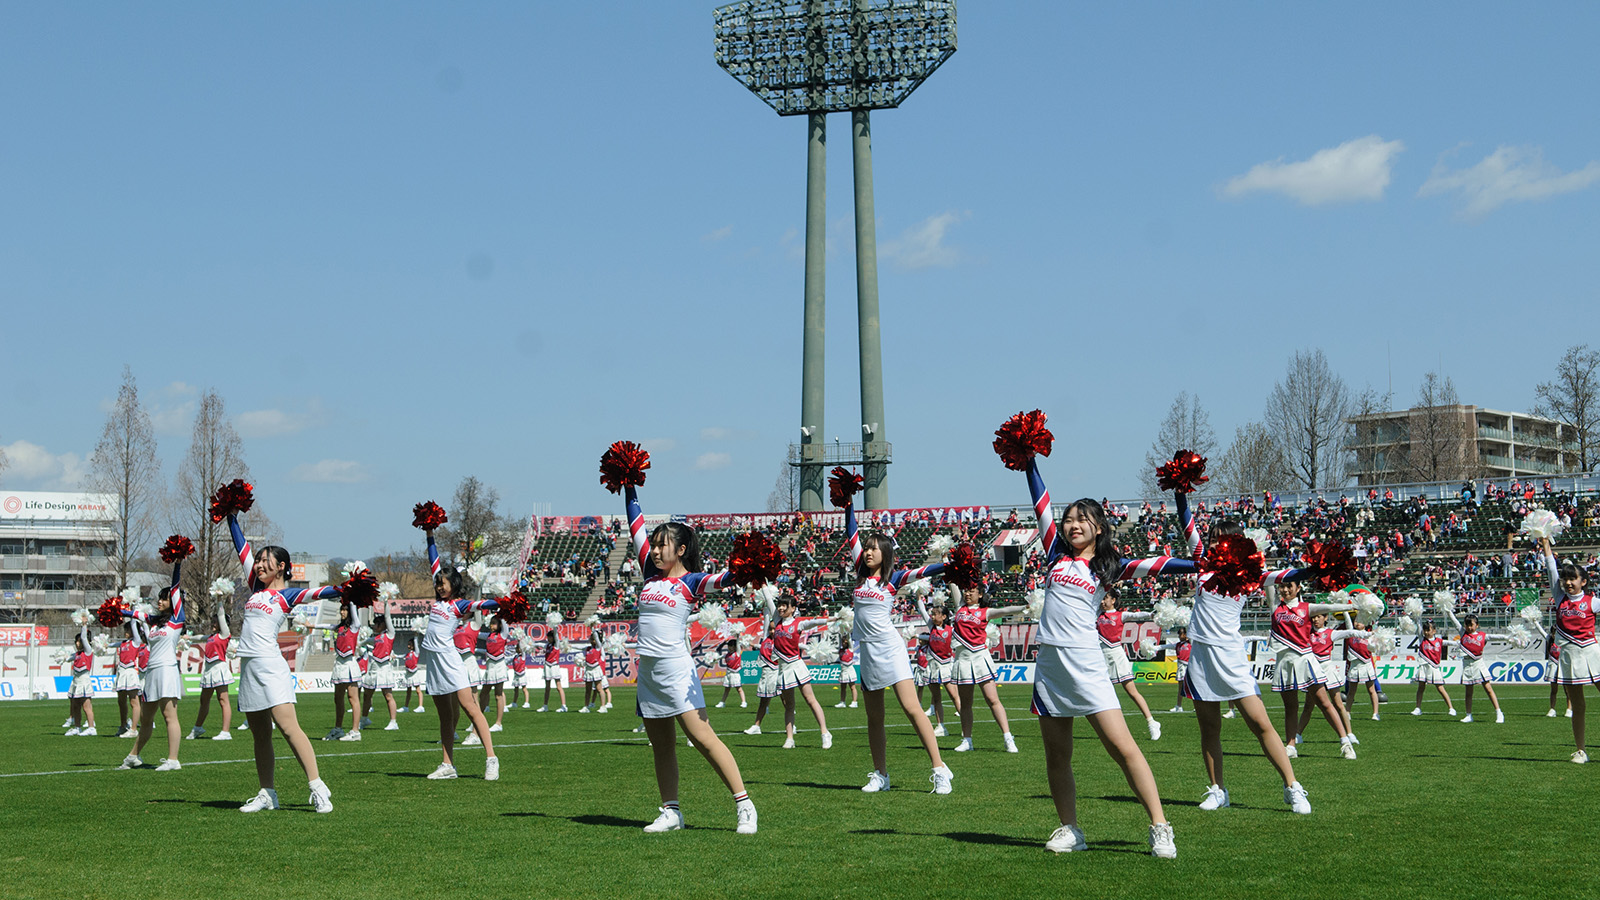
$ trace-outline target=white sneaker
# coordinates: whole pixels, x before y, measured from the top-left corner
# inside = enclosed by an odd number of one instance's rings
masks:
[[[1359,746],[1360,742],[1356,735],[1352,732],[1348,732],[1348,736],[1351,743]]]
[[[425,712],[425,706],[419,705],[413,709],[412,712],[418,714]]]
[[[397,709],[397,713],[405,713],[409,712],[409,708],[402,706]]]
[[[1371,717],[1371,721],[1380,721],[1380,714],[1374,713]]]
[[[1158,858],[1171,859],[1176,858],[1177,852],[1175,845],[1173,828],[1170,823],[1151,824],[1149,835],[1149,842],[1151,849],[1151,855]]]
[[[97,730],[94,726],[90,726],[81,730],[78,736],[97,736]]]
[[[667,807],[660,807],[660,816],[642,830],[646,833],[660,833],[684,829],[683,817],[680,810]]]
[[[1578,764],[1586,764],[1589,760],[1588,754],[1583,750],[1578,750],[1570,758],[1571,762]]]
[[[80,734],[80,730],[77,726],[73,726],[68,729],[64,734],[64,736],[77,736]]]
[[[140,757],[129,753],[118,768],[120,770],[127,770],[142,767],[144,764]]]
[[[543,713],[548,711],[548,707],[546,705],[542,705],[534,711],[539,713]]]
[[[726,705],[724,701],[720,701],[715,704],[714,708],[724,708]]]
[[[69,717],[68,719],[64,721],[61,727],[64,728],[71,728],[75,727],[73,719]]]
[[[1573,718],[1573,712],[1570,707],[1565,710],[1565,718]]]
[[[238,726],[237,730],[243,731],[244,730],[249,730],[249,725],[247,721]]]
[[[556,711],[558,713],[563,713],[568,712],[568,708],[564,705],[559,707]]]
[[[929,779],[934,785],[933,793],[943,795],[951,794],[952,790],[953,772],[946,766],[941,766],[933,769]]]
[[[1505,720],[1504,717],[1503,711],[1497,709],[1496,714],[1496,720],[1495,720],[1497,724],[1503,724]]]
[[[1421,716],[1422,714],[1420,707],[1416,707],[1412,710],[1411,715],[1416,716]]]
[[[933,730],[933,736],[938,737],[942,737],[947,736],[946,727],[942,724],[937,724]]]
[[[188,734],[185,739],[194,739],[202,737],[205,735],[206,731],[202,726],[194,726]]]
[[[755,724],[744,730],[743,733],[747,735],[761,735],[762,733],[761,727],[757,724]]]
[[[644,727],[641,725],[632,729],[632,733],[642,733],[645,731]]]
[[[531,707],[531,703],[525,701],[520,708],[527,709]]]
[[[1080,829],[1074,825],[1061,825],[1053,833],[1045,845],[1045,850],[1057,853],[1063,853],[1087,850],[1087,843]]]
[[[383,730],[388,731],[398,731],[400,728],[397,721],[392,718],[386,726],[385,726]]]
[[[1452,717],[1457,715],[1457,712],[1455,708],[1452,707],[1448,709],[1448,715],[1452,716]]]
[[[1228,791],[1216,784],[1212,784],[1207,788],[1205,796],[1197,807],[1203,811],[1210,811],[1231,806]]]
[[[175,771],[181,769],[181,763],[175,759],[163,759],[160,764],[156,767],[155,771]]]
[[[752,802],[747,799],[736,804],[737,826],[735,831],[739,834],[753,834],[757,833],[758,818],[756,810]]]
[[[331,794],[325,784],[321,784],[319,779],[318,783],[313,785],[310,790],[309,802],[313,807],[315,812],[321,814],[333,812],[333,805],[331,801]]]
[[[1556,709],[1552,708],[1548,710],[1546,717],[1558,717],[1559,714]]]
[[[967,737],[963,737],[959,743],[953,748],[953,752],[969,752],[973,747],[972,740]]]
[[[822,732],[822,749],[826,750],[831,749],[833,742],[831,732]]]
[[[1157,741],[1161,738],[1161,725],[1154,717],[1147,719],[1147,723],[1150,740]]]
[[[1284,799],[1294,813],[1301,814],[1310,814],[1312,810],[1307,797],[1307,792],[1299,782],[1295,781],[1284,789]]]
[[[867,783],[861,790],[864,792],[882,792],[890,789],[890,780],[888,776],[875,770],[869,773],[869,778]]]
[[[225,731],[221,731],[210,739],[216,741],[230,741],[233,739],[231,733]]]
[[[132,730],[128,726],[124,725],[113,736],[117,738],[122,738],[130,735]]]
[[[275,810],[279,808],[278,798],[275,791],[271,789],[261,789],[258,794],[239,808],[240,812],[247,813],[252,813],[264,810]]]
[[[1236,711],[1230,707],[1222,717],[1226,719],[1232,719],[1236,717]]]
[[[1019,752],[1012,734],[1008,732],[1003,734],[1004,746],[1007,753],[1017,753]]]
[[[322,739],[325,741],[331,741],[340,739],[345,733],[343,729],[338,727],[332,728]]]
[[[500,767],[498,757],[489,757],[486,759],[484,781],[499,781]]]
[[[924,710],[925,716],[932,717],[934,713],[933,707],[930,706]]]
[[[859,702],[853,701],[848,704],[848,708],[857,708]]]
[[[1183,707],[1180,705],[1169,709],[1169,712],[1176,713],[1180,713],[1184,711]]]
[[[1357,759],[1357,753],[1352,743],[1347,741],[1341,742],[1340,751],[1341,756],[1346,759],[1353,760]]]
[[[748,708],[748,701],[741,701],[739,705],[741,709],[742,708]]]
[[[597,710],[598,713],[608,713],[611,708],[611,704],[607,704],[600,706]]]
[[[578,712],[581,714],[586,714],[591,712],[591,708],[587,706],[579,708]],[[719,703],[718,706],[722,706]]]
[[[1303,741],[1303,735],[1299,734],[1295,734],[1293,738],[1292,742],[1295,746],[1299,746]]]
[[[841,701],[835,704],[834,703],[834,708],[846,708],[847,704],[843,701]]]
[[[340,741],[345,742],[359,742],[363,739],[361,731],[357,730],[348,733],[339,738]]]
[[[1292,743],[1285,745],[1285,751],[1288,758],[1293,759],[1298,758],[1298,749]]]
[[[441,763],[433,772],[425,777],[430,780],[443,780],[456,779],[458,775],[457,771],[453,765],[446,763]]]
[[[490,733],[498,733],[503,731],[503,727],[502,723],[496,723],[492,725],[488,729]]]
[[[474,746],[481,745],[482,741],[475,731],[468,735],[462,743],[463,746]]]
[[[783,749],[794,749],[796,745],[794,737],[791,735],[787,736],[782,746]]]
[[[1459,720],[1462,723],[1472,723],[1474,720],[1472,714],[1468,714]]]

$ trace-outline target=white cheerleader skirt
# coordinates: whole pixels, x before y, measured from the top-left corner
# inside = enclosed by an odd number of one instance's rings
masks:
[[[1573,644],[1563,643],[1560,648],[1559,662],[1556,668],[1556,682],[1563,684],[1600,684],[1600,646],[1591,645],[1586,647]]]
[[[761,671],[757,686],[757,697],[769,699],[777,697],[780,693],[778,686],[779,680],[779,670],[774,667],[763,665]]]
[[[915,687],[922,688],[930,684],[930,672],[929,667],[917,666],[912,668],[912,676]]]
[[[1120,684],[1134,680],[1134,674],[1130,660],[1123,645],[1119,644],[1108,648],[1102,644],[1103,657],[1111,683]]]
[[[1347,661],[1348,665],[1346,673],[1346,683],[1370,683],[1376,681],[1375,667],[1371,661],[1363,659],[1353,659]]]
[[[791,690],[810,683],[812,679],[808,666],[801,660],[783,662],[779,671],[779,691]]]
[[[483,684],[489,686],[504,685],[508,679],[508,667],[504,661],[489,660],[483,676]]]
[[[1276,657],[1273,685],[1274,692],[1300,691],[1307,690],[1312,687],[1325,684],[1324,675],[1314,655],[1300,652],[1293,649],[1283,649]]]
[[[903,641],[896,636],[886,641],[861,641],[858,650],[860,685],[867,690],[883,690],[901,681],[913,679],[912,667]]]
[[[1197,700],[1223,703],[1259,694],[1259,687],[1251,669],[1246,649],[1242,644],[1233,646],[1193,643],[1185,681],[1187,696]]]
[[[181,699],[184,695],[181,674],[177,665],[153,666],[146,669],[143,685],[143,701],[150,702],[166,699]]]
[[[1346,676],[1344,660],[1329,659],[1319,661],[1325,684],[1329,690],[1338,690],[1345,684]]]
[[[930,656],[928,665],[926,669],[926,683],[932,685],[948,683],[955,683],[955,659],[941,660]]]
[[[420,665],[415,669],[406,671],[405,676],[405,682],[407,687],[423,688],[426,684],[426,673],[424,668]]]
[[[454,651],[435,652],[423,649],[419,655],[422,669],[425,673],[424,682],[426,692],[432,697],[453,694],[463,689],[471,687],[467,669],[460,654]]]
[[[374,660],[369,668],[369,675],[372,680],[372,689],[377,690],[393,690],[401,685],[399,665],[391,658],[383,661]]]
[[[584,682],[596,683],[603,682],[607,680],[603,665],[597,666],[585,666],[583,676]],[[737,678],[737,672],[735,672],[733,677]]]
[[[1121,708],[1106,665],[1106,654],[1097,651],[1102,648],[1071,648],[1040,644],[1036,663],[1032,710],[1037,715],[1051,717],[1077,717]]]
[[[974,651],[960,644],[956,649],[952,681],[957,684],[966,685],[978,685],[995,680],[996,672],[992,658],[987,648],[982,651]]]
[[[1464,658],[1462,664],[1463,668],[1462,677],[1462,684],[1467,685],[1489,683],[1493,681],[1487,662],[1480,658]]]
[[[1441,667],[1426,660],[1417,662],[1412,683],[1423,684],[1444,684],[1444,679]]]
[[[479,666],[474,653],[458,654],[468,681],[469,686],[475,688],[483,684],[483,669]]]
[[[856,665],[852,663],[850,664],[841,664],[840,679],[840,684],[856,684],[858,680]]]
[[[143,691],[143,679],[136,667],[128,667],[124,668],[118,667],[115,673],[114,688],[116,692]]]
[[[639,657],[636,702],[636,711],[639,716],[648,719],[671,718],[706,706],[697,668],[693,660],[686,656],[670,658]]]
[[[283,704],[296,703],[295,680],[286,660],[279,654],[275,653],[267,656],[239,658],[240,668],[238,683],[238,709],[245,713],[267,710]]]
[[[1181,698],[1193,698],[1187,683],[1189,664],[1185,662],[1179,661],[1176,665],[1176,672],[1175,676],[1179,689]]]
[[[331,680],[334,685],[358,683],[362,680],[362,674],[359,667],[359,663],[353,658],[336,660],[333,668]]]
[[[733,668],[726,671],[723,680],[723,686],[727,688],[737,688],[742,686],[742,673],[740,668]]]
[[[562,673],[562,667],[558,665],[544,665],[542,668],[543,679],[547,685],[560,684]]]
[[[87,672],[73,676],[69,688],[68,699],[92,698],[94,694],[92,683],[92,675]]]
[[[233,683],[233,679],[230,664],[225,660],[207,662],[203,669],[200,681],[201,689],[210,689],[225,688]]]

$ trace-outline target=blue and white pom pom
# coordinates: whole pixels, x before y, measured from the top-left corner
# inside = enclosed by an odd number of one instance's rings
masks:
[[[1545,509],[1536,509],[1525,516],[1520,528],[1520,532],[1535,540],[1544,539],[1555,540],[1566,528],[1552,511]]]

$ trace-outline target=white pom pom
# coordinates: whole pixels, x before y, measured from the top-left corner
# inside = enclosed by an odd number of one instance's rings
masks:
[[[63,665],[69,662],[75,654],[71,648],[67,647],[62,647],[54,651],[51,658],[56,665]]]
[[[1404,615],[1413,619],[1422,615],[1424,611],[1424,606],[1422,600],[1417,597],[1413,596],[1406,598],[1403,604]]]
[[[727,620],[726,612],[720,604],[712,603],[702,605],[696,616],[696,620],[704,630],[715,631]]]
[[[1535,509],[1524,518],[1519,531],[1535,540],[1544,539],[1554,540],[1565,530],[1560,520],[1552,511],[1544,509]]]
[[[1251,540],[1259,550],[1265,552],[1271,541],[1270,533],[1266,529],[1256,528],[1248,528],[1244,530],[1244,536]]]
[[[108,638],[104,634],[95,636],[92,640],[91,645],[94,653],[99,654],[107,654],[111,650]]]
[[[1525,649],[1533,644],[1536,639],[1534,633],[1525,621],[1519,619],[1511,623],[1507,630],[1507,636],[1511,643],[1520,649]]]
[[[955,547],[956,542],[953,536],[946,534],[933,535],[926,545],[926,551],[929,556],[942,558]]]
[[[1026,595],[1027,615],[1029,619],[1036,621],[1041,617],[1045,596],[1044,588],[1035,588]]]
[[[1140,639],[1136,646],[1136,654],[1140,659],[1147,660],[1151,660],[1155,658],[1157,651],[1157,646],[1151,638],[1147,637]]]
[[[601,623],[601,616],[597,613],[592,614],[584,620],[584,625],[592,629]]]
[[[514,625],[509,628],[508,633],[509,639],[519,642],[526,640],[526,629],[520,626]]]
[[[988,648],[992,649],[998,646],[1001,642],[999,630],[996,624],[991,622],[987,625],[986,632],[986,639]]]
[[[1436,591],[1433,595],[1433,600],[1435,609],[1441,611],[1453,611],[1455,608],[1457,597],[1454,592],[1447,590]]]
[[[852,606],[847,605],[838,611],[838,625],[841,632],[849,633],[853,631],[853,627],[855,619],[855,614]]]
[[[192,648],[192,642],[188,634],[182,634],[179,638],[176,644],[176,651],[179,656],[186,654]]]
[[[1419,632],[1418,626],[1414,619],[1409,615],[1403,615],[1397,618],[1396,630],[1402,634],[1415,634]]]
[[[809,644],[806,651],[808,659],[812,662],[820,664],[832,662],[837,654],[839,645],[835,636],[825,632],[822,637]]]
[[[602,647],[607,656],[621,656],[626,654],[626,632],[620,631],[615,631],[606,635],[602,641]]]
[[[1383,599],[1374,593],[1367,591],[1363,591],[1352,595],[1357,608],[1356,613],[1356,620],[1363,624],[1370,624],[1376,621],[1386,612],[1387,606]]]
[[[564,620],[563,614],[558,610],[552,610],[545,616],[545,622],[547,626],[552,627],[560,626]]]
[[[572,651],[572,646],[567,638],[563,637],[558,637],[557,641],[557,645],[560,651],[564,653],[568,653]]]
[[[234,660],[238,658],[238,641],[229,641],[226,651],[226,658],[230,660]]]
[[[1369,649],[1373,655],[1378,656],[1392,654],[1397,646],[1394,629],[1384,626],[1376,626],[1372,630],[1368,638]]]
[[[756,634],[747,632],[740,635],[738,641],[738,645],[741,650],[749,650],[754,648],[756,644]]]
[[[494,581],[484,585],[484,594],[489,597],[498,598],[506,596],[509,592],[508,585],[502,581]]]
[[[155,608],[150,603],[141,601],[134,605],[133,610],[136,614],[147,618],[155,614]]]
[[[224,577],[219,577],[212,582],[208,589],[208,593],[214,597],[228,597],[233,595],[235,588],[234,580]]]
[[[914,623],[904,623],[897,628],[903,640],[910,641],[914,639],[918,636],[920,629],[918,625]]]
[[[932,587],[932,580],[927,578],[921,578],[906,583],[901,586],[897,593],[899,597],[912,600],[930,595]]]
[[[768,582],[756,591],[756,595],[760,603],[764,606],[775,604],[779,594],[779,589],[775,584]]]
[[[379,596],[381,600],[387,601],[391,601],[399,597],[400,593],[400,588],[396,583],[386,581],[379,584]]]
[[[373,631],[371,627],[363,624],[358,631],[358,640],[362,642],[366,642],[371,640],[373,636]]]
[[[92,615],[87,608],[74,610],[71,614],[70,618],[72,623],[80,627],[86,625],[91,621]]]
[[[1543,620],[1543,615],[1537,603],[1530,603],[1519,611],[1519,617],[1524,620],[1530,623],[1542,624]]]
[[[366,571],[368,567],[363,561],[357,560],[350,560],[343,565],[342,570],[346,580],[361,572]]]

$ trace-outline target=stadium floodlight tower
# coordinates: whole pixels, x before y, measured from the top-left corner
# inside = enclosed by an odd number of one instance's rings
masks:
[[[830,465],[863,465],[865,509],[887,509],[887,467],[893,455],[885,430],[871,155],[870,109],[896,108],[957,49],[955,0],[743,0],[714,10],[716,62],[782,116],[807,115],[808,133],[801,424],[800,444],[790,445],[789,462],[800,470],[800,508],[807,511],[825,509],[825,472]],[[862,442],[829,445],[824,432],[825,117],[828,113],[848,111],[852,119]]]

